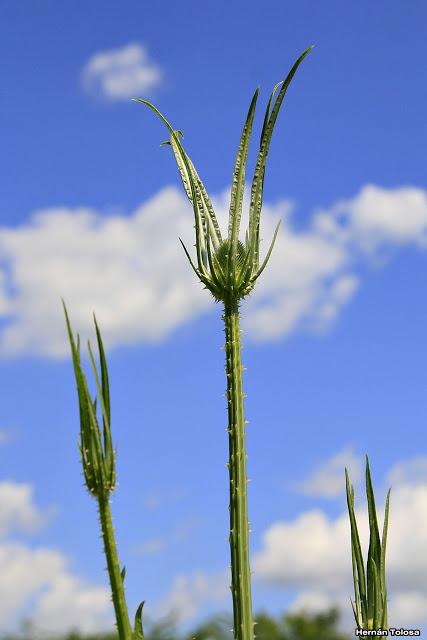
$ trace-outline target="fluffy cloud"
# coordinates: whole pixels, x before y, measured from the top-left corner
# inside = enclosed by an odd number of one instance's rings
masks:
[[[186,198],[177,188],[167,187],[128,215],[105,216],[93,210],[59,208],[35,212],[24,226],[0,228],[0,259],[5,266],[0,272],[0,315],[5,321],[0,334],[0,355],[11,356],[30,353],[59,358],[68,354],[60,298],[64,297],[69,307],[74,327],[86,338],[92,334],[91,315],[96,310],[107,346],[164,340],[178,327],[192,321],[214,306],[189,267],[177,238],[182,237],[190,249],[193,244],[192,211]],[[264,204],[262,235],[268,243],[278,219],[284,219],[269,266],[264,272],[253,294],[247,301],[244,322],[245,328],[251,340],[276,340],[298,330],[317,332],[327,330],[336,319],[342,307],[349,302],[359,286],[358,266],[387,247],[397,247],[404,243],[427,248],[427,195],[422,189],[411,188],[387,190],[367,185],[354,198],[315,213],[306,230],[296,231],[292,225],[293,204],[288,201]],[[227,216],[228,193],[213,199],[223,230]]]
[[[0,255],[8,257],[13,273],[11,277],[14,291],[8,299],[8,317],[10,321],[0,339],[0,351],[8,355],[26,352],[36,352],[52,356],[63,356],[68,354],[60,298],[64,297],[69,308],[73,325],[85,338],[92,334],[92,314],[95,309],[101,326],[106,345],[162,340],[174,329],[210,306],[210,301],[192,275],[177,239],[178,235],[186,236],[191,225],[185,199],[174,189],[165,189],[147,203],[136,210],[131,217],[115,216],[104,218],[93,211],[82,209],[73,211],[58,209],[36,213],[25,227],[0,230]]]
[[[153,538],[145,541],[136,547],[135,552],[139,555],[155,555],[163,552],[172,546],[179,544],[187,540],[200,525],[200,517],[193,516],[181,522],[174,528],[168,536]]]
[[[33,486],[26,484],[20,484],[9,481],[4,481],[0,483],[0,537],[3,537],[13,532],[18,531],[26,533],[33,533],[43,527],[48,521],[53,513],[51,509],[43,513],[33,504]]]
[[[291,609],[305,608],[319,611],[327,605],[337,604],[343,611],[348,613],[348,623],[352,623],[348,599],[353,592],[348,514],[344,512],[335,519],[327,517],[322,511],[316,509],[303,513],[293,520],[273,523],[264,534],[262,547],[256,555],[253,564],[255,578],[290,590],[297,589],[299,593]],[[387,548],[387,573],[390,603],[389,608],[390,624],[397,626],[427,625],[426,603],[427,595],[427,549],[426,545],[427,535],[427,459],[418,458],[399,465],[389,473],[396,481],[392,487],[389,530]],[[369,532],[366,508],[357,508],[356,513],[364,555],[366,560]],[[398,471],[405,468],[405,481],[399,482],[402,477]],[[384,504],[384,496],[377,495],[377,504]],[[378,509],[379,523],[383,520],[383,509]],[[407,478],[414,478],[414,468],[417,472],[417,480],[410,483]],[[361,502],[362,496],[356,496],[356,505]],[[421,466],[425,470],[422,477],[418,472]]]
[[[71,573],[67,560],[61,552],[47,548],[31,549],[24,544],[10,543],[0,543],[0,624],[3,628],[17,623],[22,609],[31,602],[36,602],[30,614],[34,627],[42,632],[64,632],[74,627],[87,632],[92,632],[112,625],[110,594],[107,588],[88,584]]]
[[[30,615],[34,626],[41,631],[65,632],[73,627],[78,627],[89,632],[112,625],[111,606],[108,588],[88,584],[73,574],[66,557],[59,551],[47,548],[32,548],[24,544],[12,541],[7,537],[12,533],[18,531],[27,534],[32,533],[46,523],[47,514],[40,511],[34,503],[32,486],[3,481],[0,485],[0,534],[2,538],[0,542],[0,627],[10,629],[18,623],[22,610],[32,604]]]
[[[122,48],[100,52],[95,54],[89,59],[84,68],[82,74],[83,85],[86,90],[96,95],[100,95],[110,100],[126,100],[148,93],[160,83],[162,74],[159,66],[150,61],[147,51],[141,44],[132,43]]]
[[[427,193],[422,189],[411,187],[405,187],[387,190],[373,185],[365,185],[356,198],[339,201],[327,211],[318,212],[314,222],[319,231],[337,239],[344,240],[365,250],[375,251],[385,245],[398,246],[412,244],[425,247],[427,240]]]

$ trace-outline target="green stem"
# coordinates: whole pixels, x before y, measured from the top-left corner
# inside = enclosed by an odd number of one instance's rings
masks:
[[[109,495],[98,497],[99,513],[105,554],[107,561],[107,567],[109,575],[118,633],[120,640],[132,640],[133,635],[130,623],[125,597],[123,581],[121,573],[114,533],[110,506],[109,501]]]
[[[252,614],[251,585],[251,577],[249,561],[249,527],[248,523],[246,457],[244,407],[242,377],[241,350],[241,342],[238,301],[225,302],[223,319],[225,324],[226,342],[225,346],[226,358],[228,415],[229,450],[230,509],[230,537],[231,563],[234,628],[234,640],[253,640],[254,636]]]

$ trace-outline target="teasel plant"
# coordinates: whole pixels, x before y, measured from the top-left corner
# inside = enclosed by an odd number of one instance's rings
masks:
[[[373,488],[371,478],[368,456],[366,456],[366,487],[370,536],[366,572],[365,571],[363,557],[354,509],[354,488],[350,483],[347,469],[345,469],[347,503],[350,521],[351,537],[352,566],[355,598],[354,602],[350,599],[357,628],[365,630],[386,630],[388,626],[387,603],[387,593],[385,571],[385,561],[389,514],[390,488],[386,497],[382,539],[380,539]]]
[[[110,583],[119,640],[144,640],[142,621],[143,601],[138,607],[135,616],[134,627],[131,627],[125,595],[124,584],[126,569],[120,567],[111,514],[110,498],[116,487],[116,452],[112,444],[109,378],[106,358],[100,330],[94,314],[94,322],[99,356],[100,376],[98,372],[90,342],[88,342],[88,350],[98,396],[92,399],[85,374],[81,363],[79,334],[75,340],[66,307],[63,301],[67,330],[70,344],[78,397],[80,421],[80,436],[79,447],[85,485],[90,493],[97,501],[103,543]],[[102,436],[97,414],[98,399],[100,404],[102,419]]]
[[[242,374],[240,316],[239,307],[242,300],[250,294],[269,260],[279,228],[278,223],[264,260],[260,262],[260,221],[266,163],[273,131],[279,111],[289,86],[300,64],[313,47],[304,51],[296,61],[284,81],[277,84],[270,95],[264,118],[250,195],[249,220],[244,243],[239,237],[245,181],[246,164],[259,88],[255,92],[250,105],[239,143],[232,180],[228,227],[228,235],[223,237],[209,196],[192,162],[186,153],[181,142],[182,132],[175,129],[155,106],[146,100],[134,99],[150,108],[163,122],[169,132],[169,140],[164,143],[171,146],[184,188],[194,210],[196,243],[196,263],[180,239],[191,266],[205,288],[210,291],[216,302],[222,302],[224,311],[223,316],[226,340],[225,344],[227,388],[229,452],[229,484],[230,500],[229,504],[230,524],[229,538],[231,557],[231,588],[233,604],[233,632],[235,640],[254,640],[254,626],[252,613],[251,576],[249,558],[249,530],[247,496],[247,484],[244,405]]]

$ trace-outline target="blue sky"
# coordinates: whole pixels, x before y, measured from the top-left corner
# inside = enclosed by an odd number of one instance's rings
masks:
[[[348,601],[352,587],[343,471],[349,465],[364,516],[363,455],[369,453],[379,506],[392,484],[389,560],[390,619],[396,626],[421,627],[426,624],[427,457],[424,434],[427,421],[426,271],[427,245],[425,27],[427,10],[424,2],[270,2],[268,6],[239,1],[200,7],[198,2],[152,4],[47,0],[41,4],[2,2],[0,8],[1,105],[0,274],[0,460],[0,630],[15,628],[24,615],[42,629],[63,630],[77,624],[85,631],[107,627],[112,618],[94,503],[83,489],[77,449],[78,423],[76,396],[60,302],[65,297],[74,329],[92,339],[91,312],[96,311],[108,349],[119,482],[113,505],[121,559],[127,566],[127,591],[132,611],[143,598],[151,620],[175,611],[185,627],[211,612],[229,610],[227,456],[221,310],[193,278],[177,236],[192,244],[192,215],[169,150],[158,146],[168,136],[151,112],[129,100],[133,95],[150,98],[185,135],[184,143],[214,201],[218,216],[225,225],[231,174],[241,128],[254,88],[261,85],[249,173],[269,92],[307,45],[316,45],[292,82],[274,133],[265,184],[262,237],[266,246],[278,218],[283,223],[272,259],[251,299],[243,304],[247,403],[254,607],[275,613],[304,606],[318,610],[337,602],[342,607],[344,628],[353,628]]]

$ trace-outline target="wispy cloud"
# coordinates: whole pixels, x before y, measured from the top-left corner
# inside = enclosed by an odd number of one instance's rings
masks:
[[[192,516],[181,522],[174,528],[170,535],[161,537],[153,538],[145,541],[136,547],[135,552],[140,555],[156,555],[161,553],[173,546],[181,543],[187,540],[200,525],[202,519],[196,516]]]
[[[146,95],[161,83],[162,73],[160,67],[150,60],[147,50],[141,43],[131,43],[121,48],[98,52],[89,59],[82,72],[82,80],[84,88],[93,95],[103,97],[113,101],[127,100],[133,97],[138,97],[142,94]]]
[[[180,500],[186,496],[186,489],[178,486],[171,490],[165,491],[161,491],[157,489],[153,489],[144,493],[143,500],[144,507],[149,510],[156,510],[168,504],[174,503]]]
[[[302,482],[293,484],[294,489],[306,495],[328,498],[333,498],[345,493],[344,476],[344,469],[347,467],[352,484],[356,484],[360,477],[362,464],[362,458],[354,453],[351,448],[346,448],[327,460],[316,469],[312,473],[307,479]]]
[[[170,591],[153,609],[154,615],[160,617],[170,617],[180,623],[184,623],[194,618],[202,606],[206,604],[224,605],[227,601],[229,593],[230,578],[229,571],[218,572],[217,574],[209,575],[202,571],[195,571],[189,576],[181,575],[175,577]]]
[[[387,476],[387,483],[400,485],[427,484],[427,456],[418,456],[410,460],[398,463],[391,468]]]
[[[15,436],[16,435],[14,431],[10,429],[0,429],[0,446],[2,446],[14,440]]]
[[[274,522],[265,532],[262,547],[255,556],[253,564],[255,579],[289,590],[297,589],[299,593],[293,605],[293,609],[303,607],[320,610],[326,605],[337,604],[348,616],[348,622],[351,623],[348,598],[352,593],[352,579],[349,523],[347,511],[334,519],[328,517],[322,510],[316,509],[302,513],[294,520]],[[387,550],[387,571],[390,603],[389,608],[390,623],[397,626],[427,625],[426,603],[427,595],[427,509],[427,483],[418,479],[409,484],[407,474],[404,482],[400,482],[403,476],[394,473],[395,482],[392,488],[389,531]],[[355,510],[366,561],[369,535],[366,505]],[[418,459],[399,464],[395,469],[420,467]],[[377,507],[384,504],[385,497],[377,492]],[[356,495],[356,506],[364,503],[365,495]],[[382,508],[378,508],[379,523],[382,523],[384,513]]]
[[[128,215],[104,216],[95,210],[58,208],[36,212],[22,227],[0,227],[0,257],[8,267],[0,276],[0,316],[7,320],[0,332],[0,356],[12,356],[31,353],[54,357],[69,355],[59,298],[64,297],[69,307],[74,327],[86,338],[92,334],[91,315],[96,310],[107,347],[142,342],[155,342],[167,339],[175,329],[194,320],[214,307],[190,269],[178,240],[179,236],[190,246],[194,243],[191,208],[184,195],[174,187],[167,187]],[[397,250],[402,245],[427,248],[427,194],[418,188],[389,189],[366,186],[353,199],[341,202],[326,210],[315,212],[306,230],[295,230],[292,225],[293,204],[288,201],[264,204],[262,235],[269,240],[278,219],[285,219],[269,267],[263,274],[254,293],[248,300],[244,323],[249,338],[253,340],[277,340],[297,331],[323,332],[332,326],[342,309],[354,296],[360,281],[358,270],[361,264],[369,265],[387,249]],[[228,206],[228,193],[213,198],[218,216],[224,230]]]

